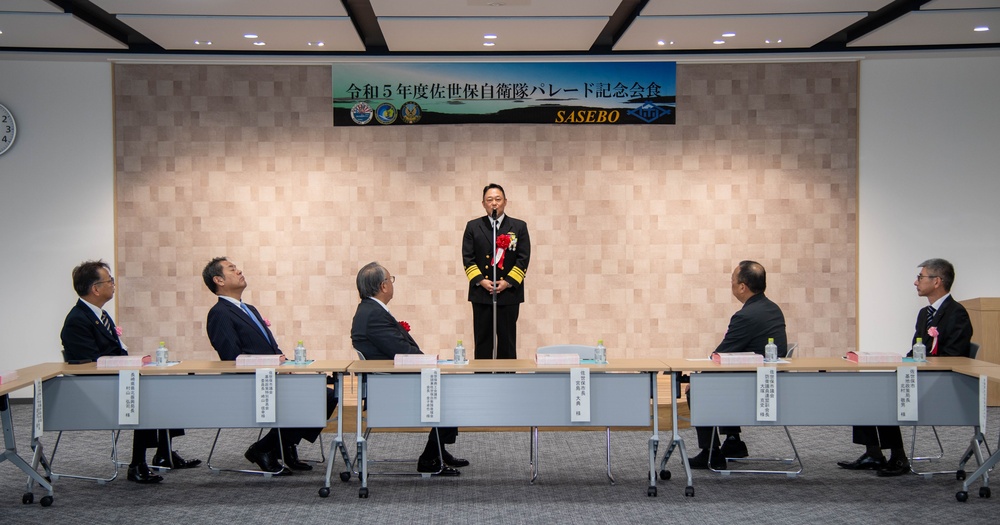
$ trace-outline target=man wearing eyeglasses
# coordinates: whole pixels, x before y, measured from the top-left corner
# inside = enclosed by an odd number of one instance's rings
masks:
[[[929,305],[919,311],[915,325],[915,331],[911,341],[911,347],[919,337],[927,348],[927,354],[931,356],[951,356],[968,357],[973,330],[969,316],[964,306],[952,298],[950,291],[955,278],[955,270],[951,263],[943,259],[929,259],[919,265],[920,270],[914,282],[918,295],[927,299]],[[879,477],[889,477],[903,475],[911,469],[904,449],[899,426],[857,426],[853,432],[853,442],[866,446],[866,452],[853,462],[837,462],[840,467],[850,470],[876,470]],[[889,448],[891,452],[890,458],[887,462],[881,450]]]
[[[233,361],[241,354],[283,354],[273,334],[269,328],[270,324],[254,306],[243,302],[242,295],[248,284],[241,270],[225,257],[216,257],[207,264],[203,271],[203,279],[209,290],[218,296],[218,300],[208,313],[206,329],[211,343],[221,360]],[[280,476],[292,475],[290,469],[303,471],[312,470],[312,466],[298,459],[297,445],[303,438],[313,443],[319,436],[323,428],[284,428],[279,431],[272,428],[262,439],[250,446],[244,455],[247,460],[258,465],[264,471]],[[330,417],[338,402],[334,391],[326,388],[327,417]],[[284,467],[277,461],[283,457]]]
[[[85,262],[73,269],[72,276],[74,288],[80,298],[67,316],[60,334],[64,351],[64,360],[70,364],[93,362],[102,356],[127,355],[127,348],[121,341],[118,328],[103,307],[115,294],[115,280],[110,274],[110,266],[102,260]],[[201,460],[185,460],[171,450],[166,430],[134,430],[132,459],[127,472],[127,480],[143,484],[157,483],[164,478],[151,472],[145,458],[147,448],[157,447],[153,460],[154,466],[179,469],[196,467]],[[171,437],[183,435],[183,430],[173,429],[168,431]]]
[[[360,269],[356,279],[357,288],[361,299],[352,322],[351,337],[353,347],[367,359],[394,359],[396,354],[423,354],[415,341],[409,334],[409,326],[399,322],[389,311],[388,304],[393,297],[395,277],[377,262],[371,262]],[[469,461],[452,456],[445,448],[445,444],[454,444],[459,430],[453,427],[440,427],[431,430],[424,450],[417,462],[417,472],[446,476],[457,476],[461,473],[454,467],[469,466]]]

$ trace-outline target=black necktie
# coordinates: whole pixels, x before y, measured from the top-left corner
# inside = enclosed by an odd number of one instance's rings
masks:
[[[936,310],[933,306],[928,306],[927,308],[926,323],[927,327],[930,327],[935,314]]]
[[[101,321],[104,326],[113,337],[116,335],[112,329],[110,319],[106,312],[102,310]]]

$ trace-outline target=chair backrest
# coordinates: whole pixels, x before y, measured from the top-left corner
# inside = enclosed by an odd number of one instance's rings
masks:
[[[582,359],[593,360],[595,356],[596,347],[588,345],[565,344],[561,345],[553,345],[536,348],[536,354],[576,354]]]
[[[366,357],[362,354],[360,350],[356,350],[356,352],[358,360],[362,360],[362,361],[366,360]]]
[[[980,344],[974,342],[970,342],[969,354],[969,358],[976,359],[980,349]]]
[[[785,357],[789,358],[793,357],[793,352],[797,349],[798,345],[797,343],[788,343],[787,345],[787,349]]]

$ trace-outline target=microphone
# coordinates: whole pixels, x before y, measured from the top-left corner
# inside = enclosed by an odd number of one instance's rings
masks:
[[[492,213],[492,219],[494,219],[494,221],[497,217],[497,209],[495,208],[493,208]]]

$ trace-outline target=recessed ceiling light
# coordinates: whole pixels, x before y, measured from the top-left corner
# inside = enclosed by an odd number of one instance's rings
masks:
[[[206,41],[195,40],[194,43],[196,45],[212,45],[212,42],[210,41],[204,40]]]
[[[265,46],[266,44],[265,42],[261,41],[257,41],[253,43],[253,45],[258,46]]]
[[[325,42],[319,41],[315,42],[307,42],[308,47],[309,46],[313,46],[322,47],[326,44],[323,43]]]
[[[719,45],[723,44],[726,42],[723,40],[716,40],[712,42],[714,43],[712,44]]]
[[[989,31],[989,27],[987,26],[979,26],[974,28],[974,31],[978,32],[982,32]]]
[[[247,34],[243,34],[244,38],[250,39],[254,39],[258,38],[258,35],[256,34],[249,33]]]
[[[768,39],[766,40],[765,41],[766,44],[770,44],[772,42]]]
[[[723,32],[722,37],[728,38],[737,36],[736,35],[736,34],[732,32],[726,32],[728,33],[724,33]]]
[[[495,46],[495,43],[493,42],[485,42],[484,41],[483,46],[490,47]]]
[[[657,43],[657,45],[662,46],[666,45],[664,44],[666,43],[662,40],[658,40]]]
[[[497,35],[493,34],[485,34],[483,38],[488,40],[497,39]]]

